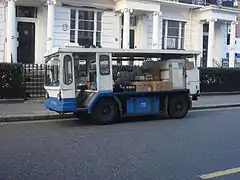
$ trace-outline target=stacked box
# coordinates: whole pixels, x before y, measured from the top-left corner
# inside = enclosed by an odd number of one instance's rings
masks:
[[[143,82],[145,81],[141,82],[133,82],[132,84],[136,86],[136,92],[141,92],[148,91],[148,82]]]
[[[185,62],[185,66],[186,70],[194,69],[194,62],[192,62],[188,61],[190,62]]]
[[[149,87],[149,89],[152,91],[161,91],[161,81],[150,81],[149,84],[150,89]]]
[[[162,91],[171,90],[173,86],[172,83],[173,82],[167,81],[152,81],[150,82],[149,83],[149,87],[151,88],[148,88],[152,90],[150,91]]]
[[[134,82],[131,84],[136,86],[136,92],[140,92],[153,91],[162,91],[171,90],[173,87],[173,83],[169,81],[145,81],[141,82]]]
[[[162,81],[162,86],[161,87],[162,91],[165,91],[173,89],[173,83],[169,81]]]
[[[144,91],[148,91],[148,82],[142,82],[142,89],[143,93]]]

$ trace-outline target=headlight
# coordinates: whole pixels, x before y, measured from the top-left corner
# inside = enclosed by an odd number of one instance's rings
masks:
[[[57,96],[57,99],[60,100],[61,100],[61,92],[59,92]]]
[[[47,91],[45,94],[46,99],[50,98],[49,97],[49,95]]]

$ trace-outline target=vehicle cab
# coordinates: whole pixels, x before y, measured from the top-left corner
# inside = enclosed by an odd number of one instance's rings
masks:
[[[72,46],[71,48],[55,48],[49,53],[45,56],[45,81],[44,88],[46,89],[47,99],[44,104],[47,109],[61,113],[72,112],[76,112],[77,110],[86,109],[87,106],[92,105],[89,103],[98,92],[105,92],[112,93],[113,89],[112,82],[112,74],[111,53],[107,52],[102,52],[97,49],[92,49],[90,48],[87,50],[82,47],[83,51],[81,53],[81,48],[77,47],[75,50]]]

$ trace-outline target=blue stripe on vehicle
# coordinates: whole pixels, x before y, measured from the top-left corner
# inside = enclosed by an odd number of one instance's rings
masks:
[[[49,97],[44,103],[44,106],[49,109],[54,111],[61,112],[75,112],[76,110],[76,98],[63,98],[60,100],[56,99],[58,98],[53,97]]]

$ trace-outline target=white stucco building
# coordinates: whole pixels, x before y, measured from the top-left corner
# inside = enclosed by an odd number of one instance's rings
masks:
[[[120,48],[142,48],[185,49],[200,50],[202,53],[202,62],[198,62],[198,66],[203,65],[210,67],[218,66],[226,55],[228,50],[227,43],[228,27],[231,27],[230,36],[230,51],[229,63],[230,67],[234,67],[235,47],[235,29],[237,17],[240,9],[218,5],[206,5],[206,2],[197,1],[205,5],[199,5],[177,1],[151,0],[47,0],[4,0],[0,6],[0,61],[7,62],[37,63],[42,65],[44,53],[49,49],[56,46],[63,46],[67,43],[72,42],[78,43],[81,45],[88,45],[92,44],[103,47]]]

